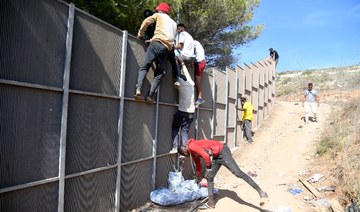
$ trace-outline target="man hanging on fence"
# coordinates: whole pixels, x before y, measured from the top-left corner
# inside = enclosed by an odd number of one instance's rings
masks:
[[[185,30],[186,28],[184,24],[181,23],[177,25],[177,31],[178,33],[176,37],[175,46],[175,56],[177,60],[176,60],[178,64],[179,70],[181,70],[181,67],[186,64],[184,63],[193,64],[194,60],[195,60],[194,45],[194,41],[192,36]],[[175,86],[179,86],[179,85],[178,81],[177,83],[176,81]]]
[[[197,98],[197,102],[196,100],[195,105],[199,106],[199,105],[204,103],[205,101],[202,97],[202,95],[201,78],[206,65],[205,54],[204,48],[203,47],[200,43],[199,41],[194,40],[195,61],[194,63],[195,77],[195,83],[198,95]]]
[[[270,53],[270,56],[273,61],[275,61],[275,67],[276,69],[279,59],[279,55],[277,51],[272,48],[269,49]]]
[[[175,36],[176,36],[177,26],[175,21],[169,17],[170,8],[168,4],[164,3],[160,3],[156,9],[157,13],[153,14],[153,15],[146,18],[143,22],[139,30],[137,38],[141,38],[143,37],[148,26],[154,23],[156,23],[154,35],[151,40],[146,52],[145,59],[142,66],[139,68],[138,73],[135,96],[134,95],[135,100],[142,101],[143,99],[142,94],[142,90],[143,82],[153,62],[156,61],[157,66],[154,74],[154,78],[151,83],[151,87],[148,95],[145,100],[149,103],[153,103],[153,97],[159,85],[162,78],[166,76],[165,68],[167,61],[168,53],[173,49]]]
[[[179,145],[186,145],[188,140],[188,134],[190,126],[194,119],[195,108],[194,99],[195,94],[194,93],[194,86],[195,84],[192,79],[188,71],[186,66],[182,66],[182,70],[187,79],[186,81],[181,78],[180,77],[178,81],[180,85],[177,88],[179,92],[179,102],[178,111],[174,114],[172,126],[172,134],[173,148],[169,153],[177,153],[177,149]],[[180,130],[180,136],[178,135]]]
[[[230,150],[226,144],[222,142],[214,140],[199,140],[189,139],[187,146],[183,145],[178,148],[178,153],[183,156],[192,158],[196,166],[196,183],[200,182],[202,178],[201,174],[202,172],[202,167],[200,159],[204,159],[206,167],[206,171],[204,176],[207,180],[208,192],[208,196],[209,198],[207,204],[204,205],[205,208],[215,208],[214,195],[214,178],[217,173],[222,165],[223,165],[229,170],[237,177],[242,179],[246,182],[253,188],[257,191],[260,197],[260,206],[262,206],[268,201],[268,197],[267,193],[260,188],[252,179],[252,178],[245,173],[241,170],[232,156]]]
[[[187,81],[185,75],[181,74],[181,71],[180,71],[177,63],[176,60],[174,49],[170,50],[168,56],[168,61],[169,61],[172,68],[173,77],[174,77],[177,81],[180,76],[183,80]],[[152,38],[153,38],[155,30],[156,22],[148,26],[143,37],[143,39],[145,42],[146,43],[150,43]],[[147,9],[146,9],[143,14],[144,19],[145,19],[153,15],[154,14],[151,10]],[[159,64],[156,64],[156,66],[159,66]]]
[[[253,142],[252,134],[251,127],[252,129],[253,111],[253,105],[246,99],[249,98],[245,96],[241,96],[241,100],[242,108],[238,109],[241,111],[243,111],[242,117],[244,134],[248,142],[251,143]]]

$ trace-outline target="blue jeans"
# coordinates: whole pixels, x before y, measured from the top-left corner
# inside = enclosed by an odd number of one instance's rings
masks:
[[[145,61],[144,61],[142,66],[139,68],[137,81],[136,88],[141,90],[143,85],[143,82],[153,62],[156,61],[156,68],[154,74],[154,78],[151,83],[151,87],[149,92],[149,96],[152,97],[156,91],[159,85],[162,78],[166,76],[165,67],[167,62],[168,52],[169,52],[167,48],[159,42],[155,41],[150,43],[147,49],[145,57]]]
[[[181,70],[178,65],[177,62],[175,55],[174,50],[170,51],[169,50],[168,59],[172,68],[173,75],[176,80],[179,76],[180,77],[181,72],[179,71]]]
[[[183,145],[187,145],[189,128],[190,128],[191,124],[192,123],[194,119],[194,115],[193,113],[189,113],[183,112],[178,110],[174,115],[173,118],[172,128],[172,132],[173,148],[175,148],[182,144]],[[181,141],[179,141],[179,131],[181,131]]]
[[[261,189],[253,180],[253,179],[241,170],[234,159],[233,158],[230,150],[226,144],[224,144],[224,146],[220,153],[218,157],[214,158],[211,162],[211,170],[209,176],[207,180],[208,186],[208,192],[209,196],[213,195],[214,187],[214,178],[217,173],[222,165],[223,165],[236,176],[236,177],[241,178],[253,188],[254,188],[260,195],[262,191]]]

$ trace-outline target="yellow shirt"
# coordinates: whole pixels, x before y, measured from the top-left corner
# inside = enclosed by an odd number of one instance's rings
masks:
[[[253,119],[253,107],[251,103],[249,102],[245,102],[243,106],[244,111],[243,112],[242,120],[246,120],[244,119],[252,121]]]

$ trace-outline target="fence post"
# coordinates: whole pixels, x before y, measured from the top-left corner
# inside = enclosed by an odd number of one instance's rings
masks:
[[[117,168],[116,189],[115,196],[115,211],[120,211],[121,193],[121,168],[122,148],[122,144],[123,122],[124,101],[125,85],[125,78],[127,50],[127,46],[128,32],[124,30],[123,34],[122,47],[122,57],[121,61],[122,61],[120,69],[120,90],[119,88],[120,103],[118,121],[118,147]]]
[[[64,212],[64,205],[65,183],[65,170],[66,148],[67,125],[68,111],[69,90],[70,76],[71,56],[72,52],[73,30],[74,24],[75,6],[71,3],[69,6],[69,13],[67,27],[66,50],[64,70],[63,85],[63,100],[62,109],[61,128],[60,141],[59,164],[59,187],[58,208],[58,212]]]

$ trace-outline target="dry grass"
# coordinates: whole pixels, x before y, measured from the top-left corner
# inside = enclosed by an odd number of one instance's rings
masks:
[[[319,162],[322,166],[327,167],[328,174],[336,181],[338,189],[337,191],[338,197],[346,206],[351,202],[356,202],[358,206],[360,203],[360,136],[360,98],[358,97],[334,107],[333,111],[328,120],[327,126],[322,134],[322,138],[317,147],[317,153],[323,159]]]

